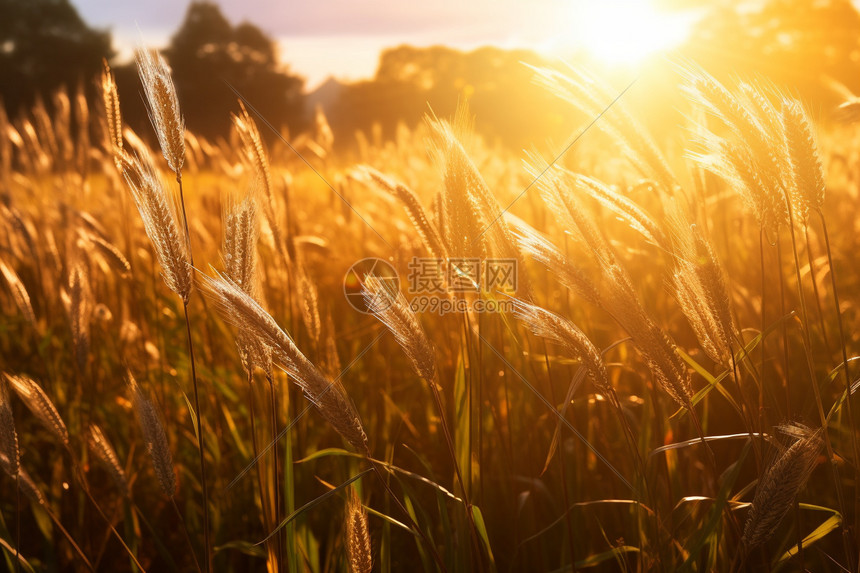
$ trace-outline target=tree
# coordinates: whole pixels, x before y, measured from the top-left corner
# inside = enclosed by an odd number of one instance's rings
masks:
[[[91,29],[83,21],[68,0],[0,0],[0,93],[9,111],[14,113],[33,104],[38,93],[50,102],[50,94],[63,85],[71,88],[80,83],[89,86],[101,68],[102,59],[112,56],[110,33]]]
[[[216,4],[209,2],[191,2],[184,21],[173,37],[165,55],[173,70],[173,75],[188,128],[194,132],[209,136],[223,135],[228,132],[230,124],[229,112],[237,109],[237,97],[230,86],[240,93],[273,125],[278,128],[287,125],[292,129],[299,127],[303,117],[303,79],[289,74],[285,67],[280,65],[274,41],[257,27],[249,23],[242,23],[234,27],[225,18]]]
[[[442,46],[423,48],[402,46],[382,52],[375,79],[344,86],[336,102],[327,110],[338,140],[349,142],[356,129],[367,130],[377,122],[387,136],[392,135],[397,124],[401,122],[414,127],[431,108],[438,117],[451,117],[461,99],[468,99],[477,114],[476,128],[482,135],[516,147],[544,140],[551,135],[566,137],[564,118],[572,114],[572,110],[557,98],[533,82],[534,72],[524,64],[547,65],[535,52],[487,47],[465,52]]]

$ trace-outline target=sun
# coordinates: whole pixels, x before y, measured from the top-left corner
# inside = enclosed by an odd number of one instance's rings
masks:
[[[562,42],[564,49],[577,48],[586,50],[591,56],[608,64],[637,64],[650,57],[678,46],[688,37],[694,18],[688,13],[671,13],[658,10],[650,0],[575,0],[567,4],[567,21],[571,23],[569,35]]]

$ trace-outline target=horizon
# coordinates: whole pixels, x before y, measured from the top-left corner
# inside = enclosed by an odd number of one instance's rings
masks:
[[[225,0],[217,3],[230,23],[251,22],[273,38],[279,47],[281,63],[305,79],[305,92],[311,92],[331,77],[343,83],[373,78],[382,50],[404,44],[419,47],[441,45],[465,51],[487,46],[509,49],[528,49],[547,57],[566,58],[583,52],[596,57],[610,67],[636,65],[629,58],[646,57],[681,44],[700,13],[695,9],[668,11],[658,7],[654,0],[636,1],[618,0],[597,4],[588,1],[538,0],[526,6],[512,0],[497,2],[482,0],[463,6],[452,0],[436,3],[429,13],[416,17],[414,12],[387,0],[370,11],[366,6],[342,0],[324,0],[312,5],[303,5],[288,15],[277,5],[261,0]],[[162,49],[182,23],[191,0],[181,3],[158,0],[147,5],[103,0],[73,0],[73,4],[88,25],[110,31],[119,62],[129,61],[136,46],[142,43]],[[655,22],[650,33],[638,25],[643,19]],[[604,19],[607,25],[585,26],[581,23]],[[621,9],[629,16],[619,23],[616,16]]]

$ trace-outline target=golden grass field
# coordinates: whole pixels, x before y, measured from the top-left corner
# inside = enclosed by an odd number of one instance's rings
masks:
[[[186,132],[168,68],[154,52],[137,56],[154,128],[138,134],[122,124],[122,99],[107,68],[100,81],[105,106],[88,106],[84,97],[57,92],[52,116],[39,104],[21,119],[0,118],[0,309],[0,462],[0,540],[7,569],[26,571],[436,571],[763,571],[856,571],[860,563],[859,411],[856,396],[858,332],[858,146],[854,128],[816,125],[801,102],[753,80],[724,85],[690,64],[675,74],[690,125],[677,127],[684,145],[663,152],[621,100],[609,106],[621,90],[579,70],[534,70],[537,81],[595,124],[575,147],[517,153],[486,144],[469,129],[474,109],[399,130],[393,140],[361,133],[350,151],[340,151],[322,114],[310,132],[266,145],[262,119],[237,102],[230,140],[208,141]],[[437,303],[469,307],[445,314],[414,308],[408,277],[413,258],[450,262],[454,271],[437,280]],[[463,264],[507,260],[517,270],[517,289],[476,284]],[[400,292],[369,272],[343,286],[351,265],[370,256],[387,261],[400,275]],[[479,312],[475,304],[491,301],[504,310]]]

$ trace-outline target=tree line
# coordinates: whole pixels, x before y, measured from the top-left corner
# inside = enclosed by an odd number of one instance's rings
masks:
[[[316,93],[305,94],[304,81],[280,61],[274,40],[252,23],[231,24],[212,1],[192,1],[183,21],[162,53],[171,65],[188,126],[194,133],[213,138],[229,133],[229,112],[237,109],[235,89],[281,132],[297,132],[312,124],[315,105],[322,105],[339,143],[354,141],[354,132],[377,130],[389,137],[399,124],[415,125],[428,113],[450,116],[460,100],[468,99],[479,114],[476,128],[484,137],[517,147],[536,143],[548,133],[564,137],[572,112],[533,82],[529,66],[554,63],[531,51],[484,48],[465,52],[441,46],[425,48],[402,46],[383,51],[374,78],[347,84],[332,81]],[[676,0],[676,6],[705,9],[686,44],[674,56],[698,62],[717,77],[765,75],[809,101],[813,109],[829,109],[839,101],[832,87],[837,82],[856,92],[860,90],[860,16],[849,0],[767,0],[756,7],[737,8],[723,2]],[[61,86],[95,96],[93,81],[105,60],[115,60],[109,32],[89,28],[68,0],[0,0],[0,97],[10,117],[42,98],[50,108],[50,94]],[[113,66],[122,93],[140,93],[139,79],[133,64]],[[123,113],[131,127],[144,128],[147,114],[140,98],[125,98]]]

